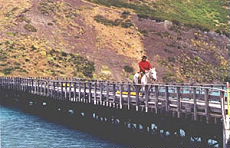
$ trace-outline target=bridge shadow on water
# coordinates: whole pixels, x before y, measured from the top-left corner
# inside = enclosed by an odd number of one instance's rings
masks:
[[[141,111],[137,111],[134,109],[125,109],[109,108],[105,106],[79,102],[72,102],[60,100],[55,100],[42,96],[20,92],[14,92],[6,90],[1,90],[0,94],[1,96],[1,104],[4,105],[19,108],[25,112],[37,115],[49,121],[64,125],[74,130],[78,130],[86,132],[120,144],[126,145],[128,147],[142,147],[165,148],[208,148],[221,147],[222,135],[222,124],[206,124],[205,122],[186,120],[186,117],[182,119],[175,118],[167,113],[161,112],[158,114],[148,113]]]

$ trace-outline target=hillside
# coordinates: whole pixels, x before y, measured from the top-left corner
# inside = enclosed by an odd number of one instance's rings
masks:
[[[159,78],[158,82],[222,82],[230,79],[230,68],[229,53],[227,47],[229,40],[230,33],[228,7],[229,1],[217,0],[150,0],[39,0],[0,0],[0,76],[23,76],[74,77],[78,77],[119,81],[127,81],[131,79],[134,72],[138,70],[138,62],[142,55],[147,55],[152,63],[157,69]]]

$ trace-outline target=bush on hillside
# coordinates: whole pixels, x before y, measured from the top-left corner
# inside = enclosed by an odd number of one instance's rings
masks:
[[[124,67],[125,72],[129,73],[133,73],[134,72],[134,68],[130,66],[127,65],[125,66]]]
[[[30,24],[26,24],[25,26],[24,24],[24,29],[25,29],[30,32],[37,32],[37,30],[34,26]]]

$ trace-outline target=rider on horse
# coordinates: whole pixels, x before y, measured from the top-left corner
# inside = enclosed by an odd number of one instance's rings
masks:
[[[142,59],[139,63],[140,72],[139,70],[140,75],[139,80],[141,80],[141,79],[145,73],[151,69],[152,67],[152,66],[148,60],[147,62],[147,56],[142,56]]]

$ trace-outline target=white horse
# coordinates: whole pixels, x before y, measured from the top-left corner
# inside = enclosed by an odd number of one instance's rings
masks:
[[[134,84],[137,84],[146,85],[150,82],[152,81],[150,80],[156,81],[157,79],[157,73],[155,68],[153,68],[151,69],[143,75],[141,79],[141,83],[139,83],[140,72],[139,74],[139,72],[134,75]]]
[[[147,92],[150,88],[147,87],[149,86],[145,86],[152,81],[156,81],[157,79],[157,73],[155,68],[153,68],[151,69],[143,75],[141,79],[141,83],[139,83],[140,72],[139,74],[139,72],[134,75],[134,79],[133,81],[136,86],[135,87],[137,92],[138,90],[138,93],[141,89],[142,87],[143,95],[145,94],[145,90],[147,89]]]

